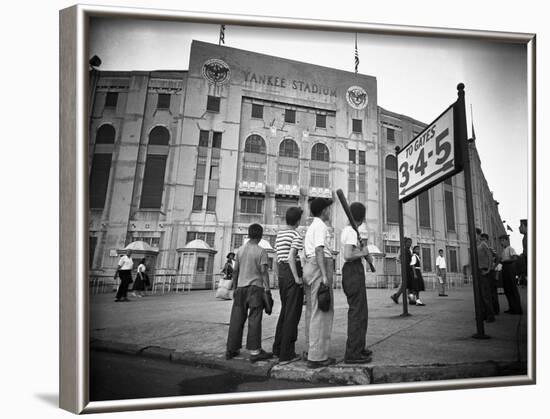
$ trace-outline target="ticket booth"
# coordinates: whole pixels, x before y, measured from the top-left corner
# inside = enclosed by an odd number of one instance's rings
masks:
[[[195,239],[186,244],[183,248],[177,249],[179,259],[178,282],[184,282],[191,289],[212,289],[214,282],[214,277],[213,273],[214,263],[214,257],[217,251],[213,249],[204,241],[199,239]]]

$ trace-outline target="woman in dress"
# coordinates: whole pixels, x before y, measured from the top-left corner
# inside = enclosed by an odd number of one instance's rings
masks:
[[[419,295],[420,292],[425,290],[424,280],[423,279],[421,269],[420,251],[420,247],[418,246],[414,246],[410,264],[413,269],[414,274],[412,278],[411,283],[409,287],[409,291],[413,296],[410,300],[411,304],[415,304],[418,306],[425,306],[425,304],[420,300]]]
[[[145,296],[146,284],[147,280],[146,273],[146,260],[147,259],[143,258],[138,265],[136,279],[134,283],[133,290],[133,295],[140,298]]]

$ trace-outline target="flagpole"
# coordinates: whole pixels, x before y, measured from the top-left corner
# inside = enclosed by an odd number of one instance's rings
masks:
[[[219,45],[224,44],[225,46],[225,25],[220,25],[219,40]]]
[[[473,106],[474,105],[470,104],[471,108],[471,112],[472,130],[472,135],[471,140],[474,141],[476,140],[474,125],[473,116]]]
[[[355,71],[356,76],[358,72],[359,61],[359,58],[357,42],[357,31],[355,34],[355,53],[354,57]]]

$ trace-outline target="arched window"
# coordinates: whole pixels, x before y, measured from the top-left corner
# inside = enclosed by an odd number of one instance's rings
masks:
[[[254,134],[249,136],[246,140],[245,145],[245,152],[259,154],[266,154],[266,147],[264,139],[258,135]]]
[[[326,145],[325,145],[321,143],[317,143],[312,147],[311,154],[311,160],[329,162],[329,151]]]
[[[386,158],[385,162],[385,166],[386,170],[393,171],[397,172],[397,159],[396,157],[392,155],[388,155]]]
[[[321,143],[317,143],[312,148],[311,152],[310,173],[310,186],[320,188],[330,188],[329,173],[329,152],[327,146]]]
[[[280,143],[279,150],[279,157],[283,157],[278,160],[277,171],[277,183],[285,185],[298,185],[299,163],[299,149],[295,141],[291,139],[285,139]]]
[[[294,140],[290,139],[284,139],[280,144],[279,151],[279,155],[280,157],[284,157],[299,158],[299,150],[298,146]]]
[[[157,127],[153,128],[149,134],[149,144],[152,145],[168,145],[170,136],[169,132],[165,127],[161,126],[155,126]]]
[[[113,126],[109,124],[105,124],[100,127],[97,132],[96,137],[96,144],[114,144],[116,132]]]
[[[397,161],[396,157],[392,155],[388,155],[385,160],[385,174],[386,196],[386,223],[398,223],[399,219],[398,214],[398,198]]]
[[[169,149],[168,145],[170,136],[168,129],[162,126],[157,126],[149,132],[149,144],[147,152],[143,181],[140,208],[155,209],[161,209],[167,158]]]
[[[266,145],[264,139],[260,136],[256,134],[252,134],[246,139],[245,146],[245,152],[243,157],[242,170],[242,175],[241,179],[244,181],[253,182],[265,182],[266,176]]]
[[[110,173],[112,158],[112,146],[108,147],[104,146],[102,150],[96,150],[94,154],[91,166],[89,184],[89,204],[91,209],[103,209],[105,205]],[[109,124],[100,126],[96,133],[96,144],[114,144],[116,132],[113,126]]]

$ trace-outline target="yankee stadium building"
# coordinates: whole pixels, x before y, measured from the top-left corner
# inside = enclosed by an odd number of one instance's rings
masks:
[[[133,259],[147,258],[150,274],[184,281],[191,288],[208,288],[223,266],[227,254],[243,245],[250,223],[260,223],[264,228],[265,247],[273,246],[278,229],[285,224],[285,210],[292,205],[305,208],[302,225],[310,224],[308,201],[315,197],[334,197],[334,191],[341,187],[350,202],[359,201],[367,206],[366,229],[367,241],[382,250],[375,259],[376,273],[367,274],[368,284],[386,284],[388,276],[400,273],[395,259],[399,248],[396,146],[403,146],[424,129],[427,124],[382,108],[378,104],[377,79],[373,77],[193,40],[188,71],[90,71],[89,177],[89,263],[91,276],[113,276],[121,251],[128,246],[134,249]],[[449,271],[458,278],[469,271],[468,241],[464,181],[461,173],[404,204],[405,235],[421,246],[422,267],[428,276],[433,272],[438,249],[444,249]],[[474,141],[470,143],[476,225],[488,233],[493,246],[504,231],[497,204],[483,175]],[[347,221],[340,204],[334,203],[331,214],[331,230],[337,272],[340,268],[340,233]],[[273,277],[276,269],[273,252],[269,251]]]

